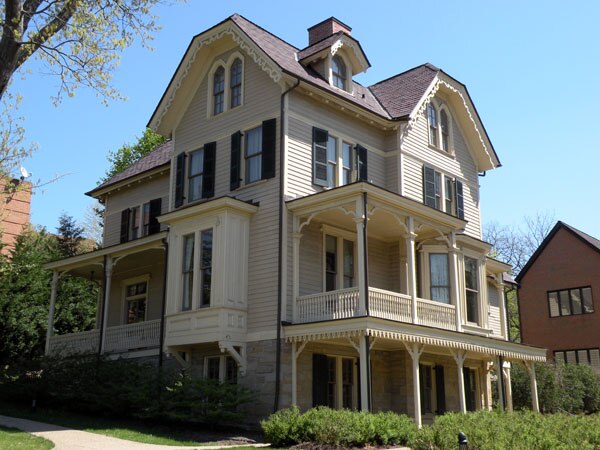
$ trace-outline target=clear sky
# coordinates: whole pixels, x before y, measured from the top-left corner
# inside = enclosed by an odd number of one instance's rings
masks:
[[[600,67],[598,29],[600,25],[600,2],[560,1],[411,1],[330,2],[306,0],[299,2],[190,0],[186,3],[156,8],[162,30],[156,34],[153,53],[136,45],[125,52],[113,82],[129,100],[104,106],[92,92],[82,89],[55,108],[49,97],[57,91],[57,80],[39,74],[37,63],[28,64],[31,73],[15,82],[12,89],[24,95],[22,110],[29,140],[39,143],[39,150],[24,165],[36,179],[48,180],[58,173],[65,176],[35,193],[32,204],[32,222],[54,231],[62,210],[81,220],[91,199],[83,194],[94,187],[107,168],[106,154],[141,135],[192,37],[237,12],[300,49],[307,45],[307,28],[333,15],[351,27],[353,36],[359,40],[373,67],[355,79],[366,86],[429,61],[466,85],[503,165],[480,179],[483,223],[492,221],[517,226],[527,214],[548,213],[596,237],[600,237],[600,209],[584,195],[599,195],[593,168],[600,159],[600,93],[597,79]]]

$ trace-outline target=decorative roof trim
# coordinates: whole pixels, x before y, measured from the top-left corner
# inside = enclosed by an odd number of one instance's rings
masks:
[[[332,44],[331,49],[331,55],[332,57],[337,53],[339,49],[346,45],[353,53],[362,67],[362,71],[366,72],[370,65],[362,49],[356,40],[353,39],[344,34],[340,38]]]
[[[160,102],[163,104],[154,116],[153,130],[157,130],[160,126],[162,120],[170,108],[175,98],[177,93],[192,67],[196,59],[197,53],[201,48],[214,42],[226,35],[230,35],[236,44],[251,57],[253,61],[277,83],[281,80],[282,74],[281,70],[274,61],[255,45],[238,26],[229,19],[227,23],[221,28],[216,29],[202,39],[199,37],[194,38],[184,58],[186,59],[185,65],[178,71],[168,89],[169,93],[168,97]]]

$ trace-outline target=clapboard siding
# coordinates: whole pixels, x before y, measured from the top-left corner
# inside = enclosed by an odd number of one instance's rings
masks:
[[[281,125],[279,115],[280,89],[259,66],[255,64],[249,56],[244,55],[244,88],[243,105],[214,117],[208,117],[207,112],[209,85],[208,77],[202,80],[196,93],[175,131],[174,155],[200,148],[206,143],[216,141],[215,197],[231,195],[243,201],[251,201],[259,204],[259,210],[251,217],[248,271],[248,332],[259,332],[273,329],[276,322],[277,310],[278,243],[279,151],[276,151],[276,177],[265,181],[261,181],[248,185],[243,184],[236,191],[230,192],[230,176],[231,134],[239,130],[243,132],[260,125],[265,120],[277,118],[277,137],[276,148],[279,149],[279,130]],[[233,50],[229,50],[210,62],[201,63],[212,65],[217,60],[227,61]]]
[[[124,209],[142,205],[154,199],[158,198],[162,198],[161,209],[161,213],[166,213],[168,210],[169,175],[165,174],[151,179],[147,179],[110,193],[105,202],[105,213],[103,246],[105,247],[121,243],[120,242],[121,213]],[[166,225],[161,225],[161,231],[166,229]]]
[[[501,336],[502,332],[500,312],[500,308],[498,290],[492,283],[487,283],[487,292],[489,305],[488,326],[493,332],[495,336]]]
[[[321,103],[308,99],[304,95],[293,92],[289,96],[288,149],[288,155],[287,166],[288,170],[286,194],[293,197],[299,197],[322,191],[324,188],[312,184],[312,130],[315,126],[329,131],[331,135],[337,137],[339,141],[343,141],[364,146],[368,151],[368,180],[374,184],[386,188],[386,165],[388,160],[385,156],[386,147],[390,141],[384,133],[367,124],[348,115],[335,110]]]
[[[368,238],[368,260],[369,286],[372,287],[388,290],[393,290],[394,285],[393,281],[394,275],[392,271],[392,261],[389,249],[389,245],[382,241],[372,238]]]
[[[320,229],[320,224],[314,222],[303,228],[300,244],[300,268],[299,285],[300,295],[306,295],[323,292],[323,242],[323,235]]]
[[[464,194],[465,218],[468,222],[466,226],[465,233],[481,239],[481,225],[479,207],[479,195],[478,174],[476,166],[458,125],[455,121],[451,120],[455,155],[450,155],[440,150],[431,148],[428,144],[428,127],[427,118],[424,112],[419,116],[403,140],[402,147],[404,162],[402,175],[404,184],[403,188],[405,195],[419,201],[423,202],[422,167],[424,162],[440,172],[463,181]]]

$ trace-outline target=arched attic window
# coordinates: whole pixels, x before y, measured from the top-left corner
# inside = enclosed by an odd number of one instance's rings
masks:
[[[242,61],[237,57],[232,64],[230,68],[230,107],[234,108],[241,105],[242,97]]]
[[[442,150],[449,152],[450,150],[450,138],[449,119],[446,112],[443,108],[440,113],[440,118],[441,138]]]
[[[224,110],[224,100],[225,74],[225,70],[221,65],[215,72],[213,78],[213,114],[216,115],[222,113]]]
[[[427,107],[427,113],[429,129],[429,144],[438,147],[438,130],[437,111],[431,102]]]
[[[346,66],[343,60],[340,56],[334,56],[332,59],[332,85],[341,89],[346,90],[346,80],[347,82]]]

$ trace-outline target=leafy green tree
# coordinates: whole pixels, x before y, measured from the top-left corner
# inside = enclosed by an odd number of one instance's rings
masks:
[[[73,217],[64,212],[63,212],[59,218],[59,226],[57,229],[58,234],[57,238],[58,244],[58,248],[63,257],[69,257],[74,256],[80,253],[81,242],[83,239],[83,228],[78,226],[77,225]]]
[[[55,75],[61,81],[55,101],[59,101],[64,94],[72,96],[78,86],[83,85],[91,88],[105,99],[121,97],[111,83],[111,75],[119,63],[121,52],[139,38],[145,47],[158,27],[150,10],[160,0],[4,0],[0,5],[0,99],[4,95],[13,76],[33,55],[44,64],[44,73]]]
[[[9,255],[0,256],[0,364],[6,364],[21,358],[33,358],[43,353],[47,326],[49,302],[51,291],[51,272],[43,268],[44,263],[63,257],[56,237],[49,234],[44,230],[36,230],[28,229],[18,237],[14,248]],[[97,286],[87,280],[64,275],[59,284],[56,306],[54,326],[55,333],[61,334],[82,331],[93,328],[95,321],[95,314],[97,295]]]
[[[121,172],[141,158],[150,153],[167,140],[163,136],[158,134],[147,128],[141,137],[137,138],[137,142],[133,144],[125,144],[115,151],[110,151],[107,158],[110,165],[100,183],[105,182],[113,176]]]

